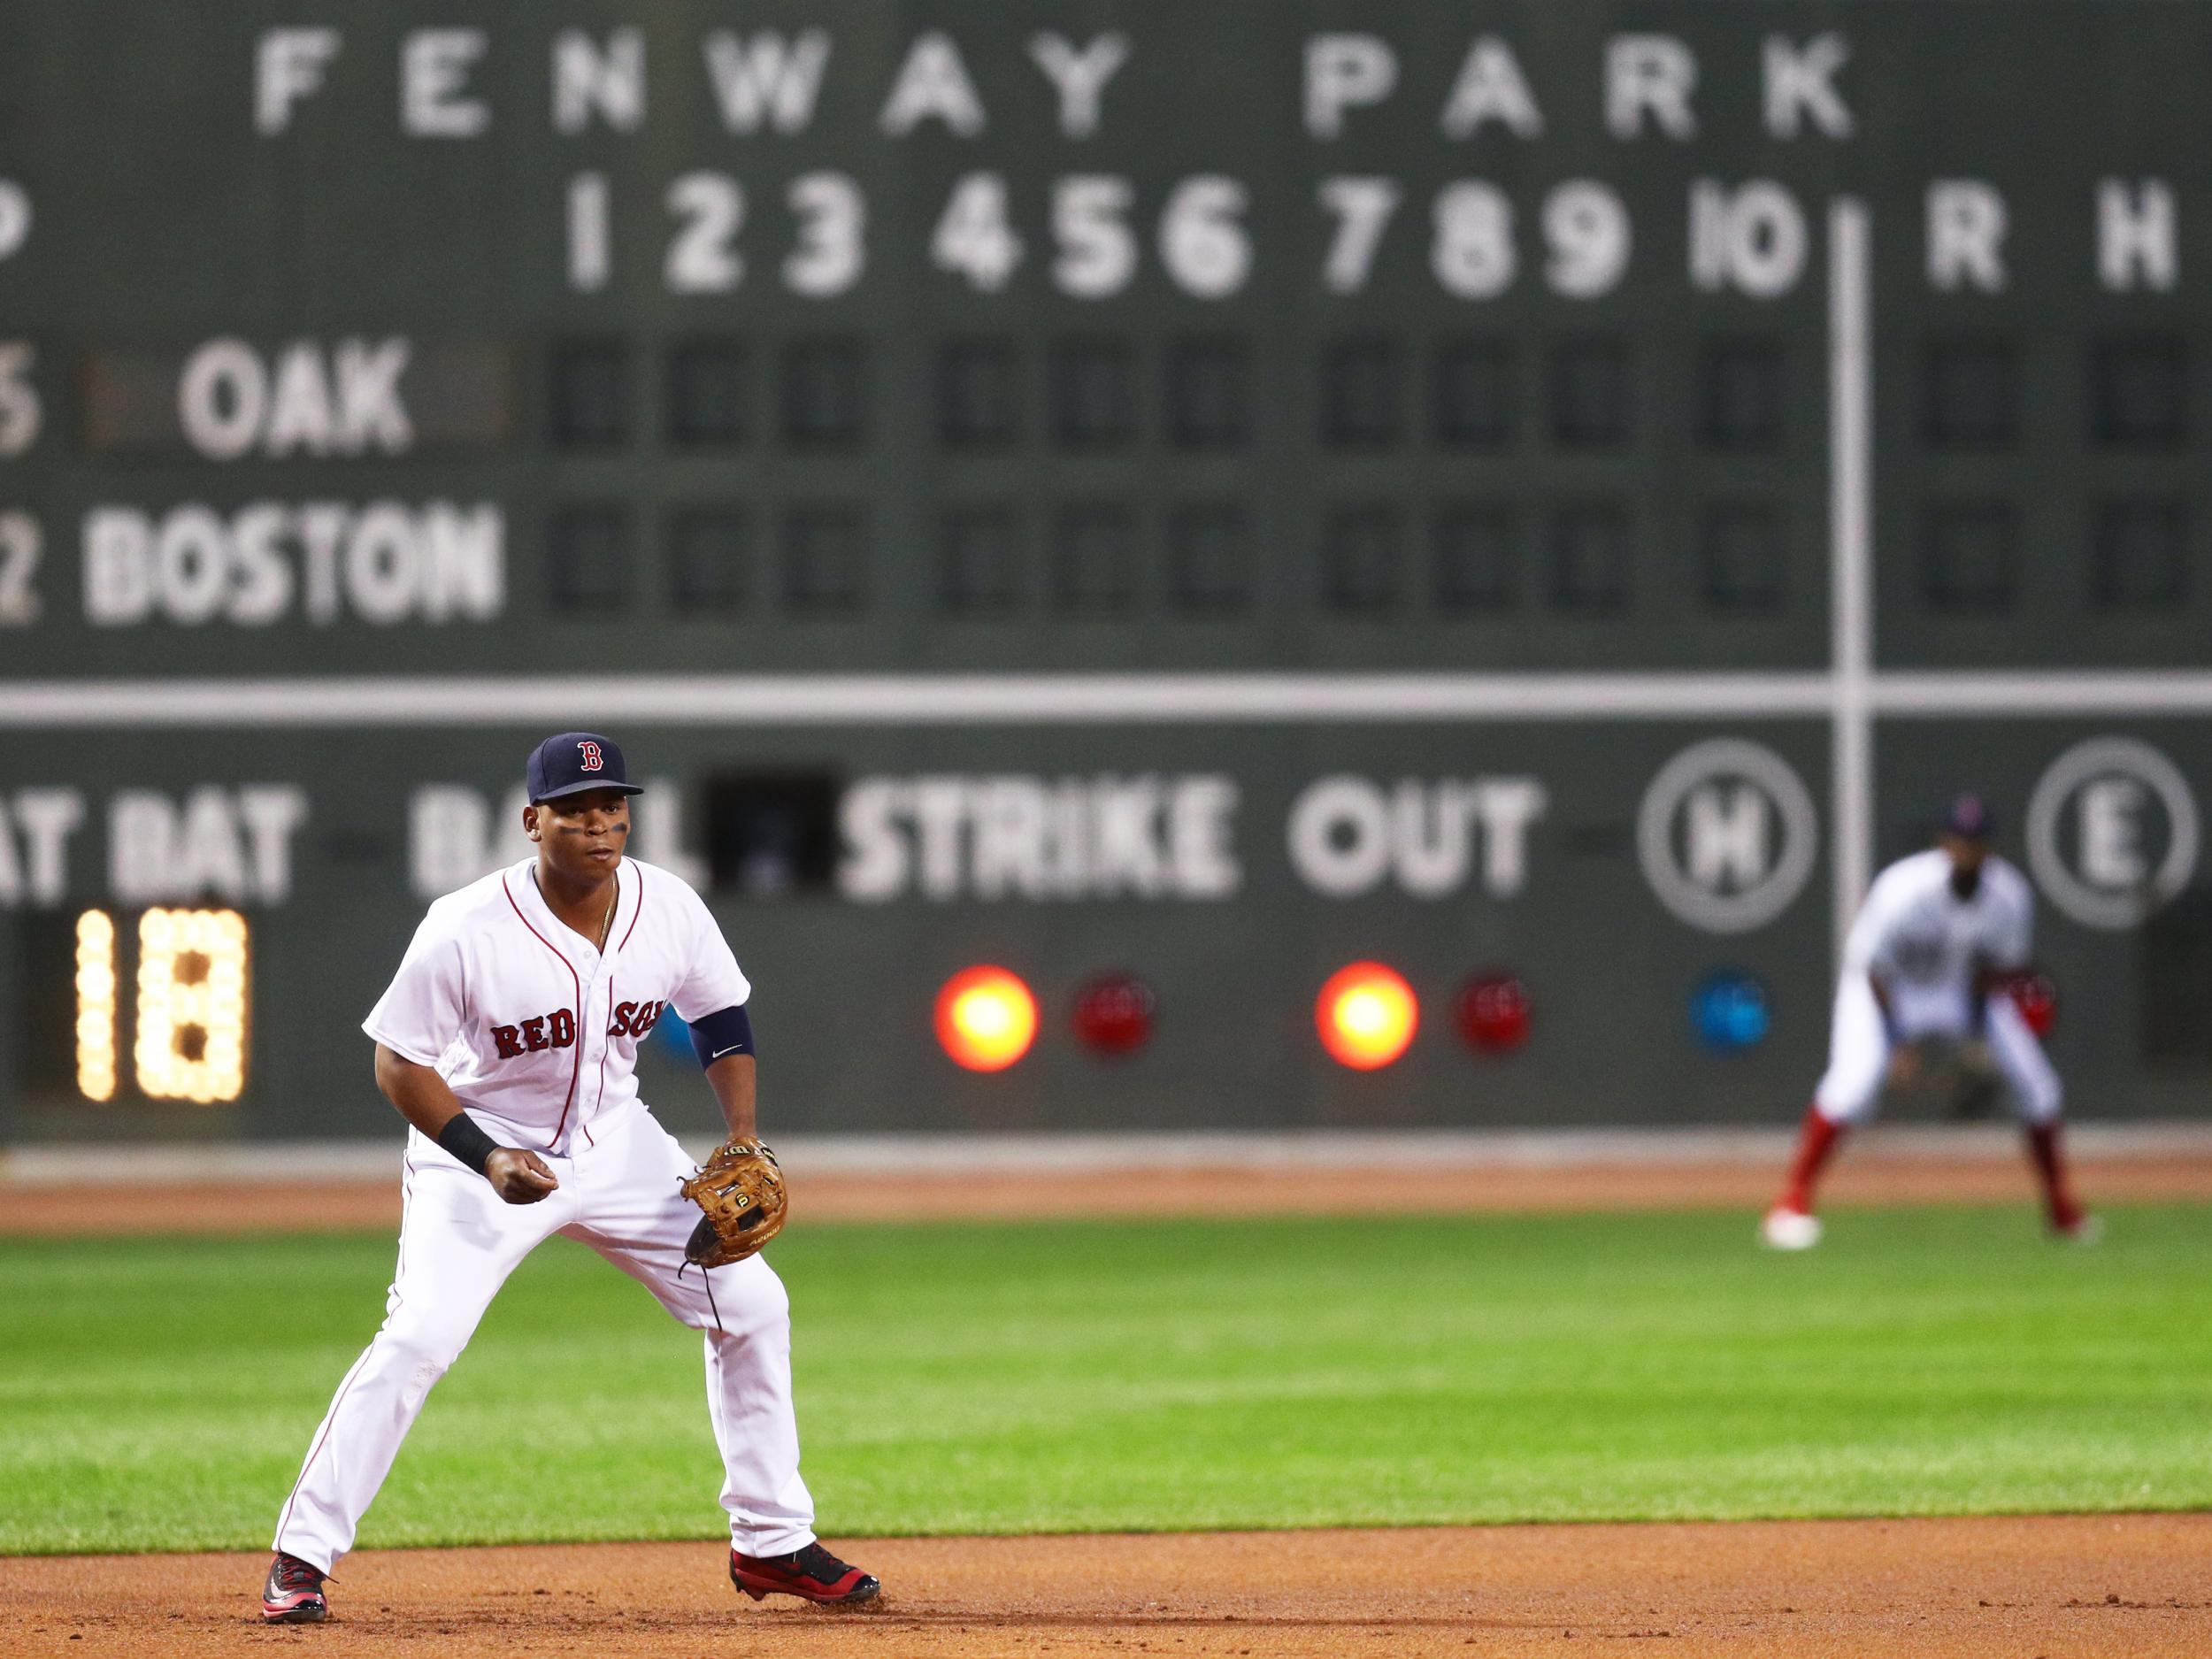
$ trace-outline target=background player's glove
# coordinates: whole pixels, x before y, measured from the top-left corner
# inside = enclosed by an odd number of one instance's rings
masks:
[[[757,1253],[784,1226],[789,1205],[784,1180],[773,1153],[757,1139],[729,1141],[718,1148],[697,1174],[680,1184],[682,1196],[697,1203],[704,1213],[687,1242],[686,1261],[706,1269],[741,1261]]]
[[[1928,1071],[1928,1088],[1955,1118],[1977,1118],[1993,1112],[1999,1101],[2004,1079],[1986,1043],[1970,1039],[1945,1045]]]

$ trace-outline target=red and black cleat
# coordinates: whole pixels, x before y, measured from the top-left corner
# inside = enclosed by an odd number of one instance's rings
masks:
[[[301,1558],[279,1551],[273,1560],[262,1597],[262,1614],[265,1622],[280,1623],[321,1622],[327,1617],[328,1609],[323,1591],[324,1575]]]
[[[878,1578],[840,1560],[818,1543],[810,1543],[792,1555],[764,1558],[743,1555],[732,1549],[730,1573],[734,1587],[758,1601],[770,1594],[787,1594],[819,1603],[857,1604],[872,1601],[881,1590]]]

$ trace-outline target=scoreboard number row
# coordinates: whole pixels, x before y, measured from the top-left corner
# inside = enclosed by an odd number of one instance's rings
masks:
[[[1064,174],[1043,185],[1049,280],[1061,295],[1089,302],[1125,292],[1140,274],[1147,233],[1160,269],[1181,293],[1205,301],[1228,300],[1245,290],[1255,266],[1251,189],[1239,179],[1207,172],[1174,182],[1148,225],[1133,179],[1111,173]],[[1637,237],[1624,195],[1600,179],[1571,178],[1518,198],[1491,180],[1462,178],[1441,182],[1427,198],[1425,264],[1439,287],[1455,298],[1480,302],[1506,294],[1531,265],[1555,296],[1592,301],[1612,293],[1627,275]],[[1770,178],[1731,182],[1703,176],[1688,180],[1682,202],[1686,280],[1694,290],[1777,299],[1794,291],[1812,269],[1813,232],[1827,207]],[[672,227],[660,267],[664,288],[680,296],[731,293],[746,280],[749,200],[741,181],[727,173],[700,169],[677,176],[662,196]],[[791,180],[783,195],[791,226],[779,268],[783,286],[802,297],[828,300],[853,290],[867,269],[867,202],[859,183],[844,173],[817,170]],[[1930,291],[2002,293],[2011,285],[2005,196],[1983,179],[1929,181],[1918,227]],[[981,294],[1002,292],[1033,254],[1007,174],[979,169],[955,179],[933,221],[927,262]],[[2107,292],[2170,291],[2177,279],[2177,207],[2168,180],[2104,178],[2091,204],[2100,286]],[[1326,175],[1315,183],[1321,288],[1345,297],[1366,291],[1379,254],[1400,219],[1416,217],[1404,184],[1385,175]],[[576,292],[600,292],[613,279],[614,194],[607,174],[590,171],[570,179],[566,202],[567,280]]]

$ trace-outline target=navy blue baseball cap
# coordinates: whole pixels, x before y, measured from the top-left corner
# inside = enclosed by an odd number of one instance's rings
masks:
[[[526,769],[528,799],[534,803],[595,790],[613,790],[625,795],[642,794],[642,787],[627,782],[624,757],[619,746],[604,735],[586,732],[568,732],[547,738],[530,754]]]
[[[1992,838],[1995,826],[1994,815],[1981,797],[1972,793],[1962,793],[1953,798],[1943,820],[1942,833],[1947,836],[1967,841],[1985,841]]]

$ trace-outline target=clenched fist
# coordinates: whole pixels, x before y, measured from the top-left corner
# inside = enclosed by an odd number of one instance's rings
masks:
[[[509,1203],[524,1204],[540,1202],[559,1187],[550,1169],[536,1153],[526,1149],[501,1148],[490,1153],[484,1169],[485,1176],[499,1196]]]

